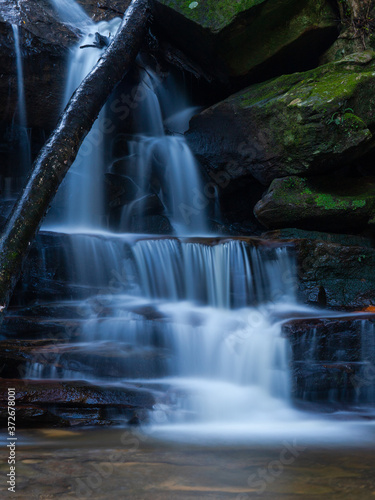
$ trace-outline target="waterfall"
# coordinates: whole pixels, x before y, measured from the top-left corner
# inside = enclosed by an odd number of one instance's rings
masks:
[[[360,373],[353,380],[359,402],[363,401],[368,404],[373,405],[375,404],[375,324],[364,320],[361,323],[361,360],[364,364],[364,365]]]
[[[163,204],[176,234],[204,234],[208,233],[206,210],[208,202],[203,193],[203,186],[198,174],[198,168],[197,163],[182,134],[187,130],[189,121],[197,108],[189,107],[179,92],[176,92],[176,84],[171,77],[165,83],[160,75],[151,69],[141,70],[141,82],[137,90],[138,100],[138,105],[135,111],[135,128],[137,132],[129,143],[129,158],[134,159],[134,169],[136,173],[134,181],[142,194],[147,194],[149,184],[155,184],[156,178],[158,186],[155,192]],[[135,208],[131,203],[124,207],[121,222],[121,229],[128,232],[131,228],[130,222],[132,217],[142,218],[144,211],[144,205],[141,201]],[[137,62],[142,66],[142,59]]]
[[[276,304],[296,304],[291,273],[295,273],[294,259],[288,247],[271,247],[251,240],[203,238],[143,238],[136,235],[119,235],[107,233],[67,235],[67,267],[72,283],[88,285],[101,291],[99,295],[75,303],[75,308],[84,318],[79,344],[54,346],[52,352],[40,353],[27,368],[27,378],[86,379],[100,384],[113,379],[147,384],[162,384],[170,389],[159,403],[167,406],[170,422],[231,422],[263,417],[270,411],[289,409],[291,389],[289,364],[291,351],[288,342],[281,334],[282,321],[273,319],[271,312]],[[108,353],[112,362],[110,367],[102,352]]]
[[[35,348],[34,357],[27,366],[26,378],[82,379],[99,384],[134,384],[154,392],[157,402],[149,418],[163,427],[194,424],[231,426],[234,422],[239,430],[251,425],[258,430],[265,422],[276,427],[295,422],[297,418],[292,407],[291,344],[282,332],[286,314],[299,313],[295,290],[296,262],[289,244],[265,242],[256,238],[222,238],[209,236],[207,209],[209,199],[199,173],[199,167],[183,135],[197,107],[191,107],[173,78],[149,67],[139,56],[133,76],[137,80],[131,92],[131,131],[121,135],[123,156],[118,159],[106,142],[106,116],[114,112],[114,101],[103,110],[83,144],[75,162],[60,188],[51,213],[44,227],[59,235],[64,249],[60,262],[49,263],[50,253],[44,252],[42,269],[54,269],[55,275],[63,275],[68,289],[63,303],[54,305],[54,315],[64,310],[64,320],[76,322],[77,332],[68,341]],[[80,47],[92,43],[97,32],[110,39],[120,26],[120,19],[93,24],[75,2],[52,0],[62,19],[83,32],[83,37],[71,53],[68,66],[64,105],[100,57],[104,49]],[[114,227],[107,225],[109,207],[104,192],[105,174],[115,176],[115,182],[126,182],[135,193],[127,193]],[[150,197],[157,206],[157,215],[170,221],[173,231],[166,231],[157,237],[146,234]],[[302,340],[303,350],[309,345],[307,364],[317,363],[320,332],[314,330]],[[373,337],[363,328],[364,343]],[[75,285],[74,300],[70,295],[70,285]]]
[[[295,264],[289,248],[262,244],[258,241],[236,239],[231,240],[208,237],[207,200],[197,164],[183,136],[196,107],[191,107],[173,78],[147,66],[141,57],[137,61],[139,80],[132,114],[133,134],[127,136],[127,155],[120,160],[132,173],[131,181],[136,187],[136,197],[124,206],[116,233],[107,231],[104,221],[103,176],[106,170],[115,175],[106,163],[103,126],[106,110],[102,112],[59,191],[48,225],[64,239],[65,261],[60,263],[70,283],[93,291],[90,297],[68,302],[73,315],[81,317],[78,341],[42,349],[28,367],[26,377],[33,378],[87,379],[102,384],[114,379],[119,383],[132,381],[142,385],[163,385],[167,392],[160,391],[158,404],[168,409],[168,421],[232,421],[290,406],[289,342],[281,336],[281,321],[272,319],[270,312],[276,303],[295,303],[294,280]],[[107,37],[117,31],[119,19],[84,28],[85,34],[70,56],[65,96],[65,103],[99,58],[102,51],[96,48],[80,49],[82,45],[90,44],[96,31]],[[137,217],[144,225],[147,199],[152,196],[157,198],[177,237],[124,234],[132,232],[132,223]],[[78,21],[62,15],[62,20],[79,25]],[[66,11],[66,3],[54,1]],[[50,269],[49,262],[42,267]]]
[[[105,149],[105,120],[106,108],[104,107],[89,133],[85,139],[74,162],[60,188],[53,206],[55,210],[47,219],[45,227],[61,227],[69,230],[80,228],[84,231],[88,228],[98,228],[102,226],[105,217],[104,198]],[[122,21],[118,17],[109,22],[103,22],[86,26],[85,35],[71,52],[68,64],[68,71],[63,108],[81,82],[90,72],[97,62],[104,50],[93,47],[81,49],[83,45],[93,44],[95,32],[108,37],[115,35]]]
[[[22,55],[20,47],[19,34],[19,29],[17,25],[12,25],[12,27],[14,38],[15,51],[16,55],[17,75],[18,102],[18,108],[19,122],[20,126],[26,129],[27,123],[25,98],[24,89],[23,65],[22,60]]]
[[[31,150],[29,132],[27,126],[27,117],[25,95],[23,67],[22,54],[20,46],[19,26],[13,24],[12,27],[14,39],[14,44],[16,57],[17,79],[18,104],[17,113],[18,118],[13,125],[13,130],[16,126],[19,138],[18,140],[21,154],[20,163],[22,167],[20,175],[24,177],[28,174],[31,164]]]
[[[94,24],[90,17],[86,13],[82,7],[73,0],[50,0],[59,17],[62,22],[67,24],[73,27],[85,32],[89,28],[93,26]]]

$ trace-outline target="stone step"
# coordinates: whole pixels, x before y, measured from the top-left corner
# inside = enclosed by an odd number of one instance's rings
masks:
[[[68,426],[77,425],[105,425],[121,421],[133,421],[142,418],[146,418],[147,410],[151,409],[156,402],[152,393],[133,385],[111,386],[100,386],[81,381],[65,382],[56,381],[14,380],[0,380],[0,422],[6,428],[8,417],[8,387],[15,390],[17,429],[24,427],[48,425]]]

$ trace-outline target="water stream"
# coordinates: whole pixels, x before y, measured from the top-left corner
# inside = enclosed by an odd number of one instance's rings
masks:
[[[139,88],[143,97],[133,111],[133,130],[128,139],[128,153],[122,161],[133,166],[132,182],[137,186],[137,196],[123,207],[116,231],[109,231],[106,218],[105,173],[111,173],[114,159],[108,152],[103,131],[107,110],[103,109],[62,186],[44,228],[61,235],[65,240],[66,271],[72,284],[92,288],[91,296],[63,304],[84,320],[78,340],[59,348],[49,361],[36,359],[28,365],[27,378],[85,379],[98,384],[131,382],[154,390],[158,400],[151,417],[156,427],[169,431],[192,425],[194,429],[215,429],[219,433],[235,427],[239,433],[250,428],[259,433],[282,431],[283,426],[299,425],[302,433],[307,427],[306,420],[292,407],[291,347],[281,330],[286,317],[317,317],[323,313],[298,305],[295,293],[296,265],[291,247],[252,240],[219,238],[209,234],[206,205],[198,202],[204,189],[198,166],[182,134],[196,109],[187,102],[171,78],[166,79],[139,59]],[[65,104],[81,81],[93,67],[104,49],[79,47],[92,42],[96,31],[107,37],[113,36],[119,27],[120,19],[93,25],[81,9],[72,1],[52,0],[62,19],[85,33],[68,60]],[[174,235],[135,234],[132,230],[135,219],[147,220],[146,202],[151,196],[159,200],[165,217],[170,221]],[[308,352],[313,360],[316,338],[312,333]],[[373,342],[374,332],[370,331],[365,342]]]
[[[18,26],[13,23],[12,27],[14,39],[14,45],[16,57],[17,81],[18,104],[16,113],[13,120],[13,133],[17,135],[17,141],[20,154],[20,160],[19,162],[20,168],[16,169],[19,178],[24,179],[28,173],[31,165],[31,149],[29,131],[27,127],[27,116],[25,94],[23,59],[20,44],[20,31]],[[21,180],[21,185],[11,186],[5,194],[5,197],[12,198],[13,192],[17,192],[23,183]]]

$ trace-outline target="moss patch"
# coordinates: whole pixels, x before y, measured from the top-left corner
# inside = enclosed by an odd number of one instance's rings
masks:
[[[309,179],[296,177],[274,180],[267,194],[257,205],[255,209],[256,214],[260,221],[270,228],[291,227],[305,227],[306,223],[319,228],[329,227],[331,230],[340,227],[352,230],[363,228],[371,221],[375,214],[375,178],[347,179],[339,179],[332,177],[322,177]]]
[[[219,31],[232,22],[235,17],[240,13],[250,9],[267,1],[265,0],[181,0],[159,0],[160,3],[175,10],[190,20],[195,22],[205,28],[215,31]]]

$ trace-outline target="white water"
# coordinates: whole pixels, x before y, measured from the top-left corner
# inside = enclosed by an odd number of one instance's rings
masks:
[[[17,78],[18,103],[17,114],[17,119],[14,124],[16,123],[18,128],[20,149],[21,151],[21,175],[25,176],[29,171],[31,164],[31,152],[29,132],[27,126],[27,117],[25,95],[24,79],[22,54],[20,46],[19,29],[17,25],[13,24],[12,27],[14,39],[14,44],[16,56]]]
[[[138,106],[135,113],[135,128],[137,133],[129,143],[130,157],[135,159],[135,170],[137,174],[134,180],[142,193],[146,193],[149,185],[155,183],[156,178],[159,186],[153,189],[162,201],[176,234],[180,235],[189,234],[204,234],[208,233],[206,210],[208,202],[203,190],[203,184],[199,176],[197,163],[182,134],[187,130],[189,121],[197,108],[189,108],[180,93],[176,91],[176,83],[170,78],[164,83],[163,76],[148,68],[141,71],[141,82],[137,91],[137,98]],[[131,217],[142,217],[145,208],[139,203],[136,211],[131,204],[123,209],[121,224],[121,229],[127,232],[130,228]],[[170,135],[165,134],[165,126],[168,130]],[[142,67],[142,59],[138,63]]]
[[[67,24],[84,32],[88,29],[94,25],[94,24],[90,17],[86,13],[82,7],[73,0],[50,0],[52,5],[56,11],[59,17],[62,22]]]
[[[45,377],[84,378],[97,383],[134,383],[156,390],[158,401],[151,415],[155,430],[165,437],[173,434],[203,436],[235,433],[242,438],[247,435],[266,437],[285,435],[285,428],[292,436],[316,433],[319,425],[291,407],[290,345],[282,335],[283,316],[301,313],[294,292],[295,265],[286,248],[256,248],[241,241],[222,242],[118,235],[98,231],[90,237],[89,232],[103,227],[103,204],[101,179],[106,167],[102,159],[105,151],[101,123],[102,115],[90,135],[65,183],[64,198],[69,199],[53,228],[71,232],[66,249],[72,283],[102,289],[98,295],[71,305],[82,311],[83,327],[79,344],[64,345],[64,349],[74,348],[87,349],[93,357],[78,365],[61,368],[64,353],[59,353],[50,367],[40,360],[30,365],[28,377]],[[161,76],[148,69],[143,71],[140,86],[144,90],[134,116],[136,129],[129,148],[139,174],[135,179],[141,192],[157,179],[156,193],[163,203],[177,234],[201,234],[207,232],[206,207],[195,161],[181,135],[193,111],[186,110],[186,102],[179,110],[179,100],[169,97],[170,89]],[[114,359],[125,351],[124,363],[135,363],[128,354],[142,350],[148,355],[163,354],[164,361],[157,371],[153,363],[143,378],[123,377],[102,373],[97,355],[109,348]],[[96,49],[80,49],[76,47],[70,60],[66,100],[95,63],[101,52]],[[88,30],[80,45],[90,40],[90,34],[100,30],[102,34],[114,33],[115,24],[102,24]],[[125,231],[133,216],[143,217],[142,210],[132,214],[132,205],[125,208],[121,222]],[[325,435],[341,434],[342,427],[326,423]],[[164,126],[177,135],[166,135]]]
[[[105,121],[106,108],[104,107],[94,125],[84,141],[74,162],[60,188],[55,201],[56,213],[47,219],[45,227],[56,227],[80,228],[84,230],[102,227],[105,213],[104,200],[105,144]],[[98,32],[104,36],[115,35],[121,23],[121,19],[117,18],[109,22],[85,25],[85,35],[71,52],[68,64],[68,72],[63,107],[63,109],[76,89],[93,68],[105,49],[91,48],[80,49],[81,45],[93,44],[95,32]]]
[[[165,378],[157,379],[151,364],[148,379],[137,381],[146,385],[161,384],[169,387],[167,394],[161,397],[160,404],[167,406],[170,422],[207,421],[234,422],[257,417],[271,411],[288,409],[290,396],[289,349],[287,340],[281,337],[281,321],[271,319],[272,301],[294,303],[294,292],[290,277],[282,274],[294,263],[287,248],[256,248],[239,240],[216,242],[212,240],[210,245],[176,239],[134,240],[134,236],[113,237],[74,235],[72,241],[77,238],[82,252],[81,261],[75,255],[71,263],[71,271],[77,283],[90,283],[98,287],[102,287],[103,295],[77,304],[77,308],[91,309],[91,319],[84,323],[81,339],[88,343],[92,352],[101,352],[104,342],[113,343],[114,353],[126,344],[134,349],[142,347],[145,353],[162,349],[167,363],[164,367]],[[57,373],[54,366],[63,364],[58,357],[49,370],[37,361],[29,367],[28,377],[56,377]],[[65,378],[87,378],[94,381],[107,379],[99,376],[100,365],[96,371],[76,372],[66,369],[59,374]],[[257,291],[255,283],[259,278],[263,288]],[[247,307],[258,302],[264,304],[257,307]]]

